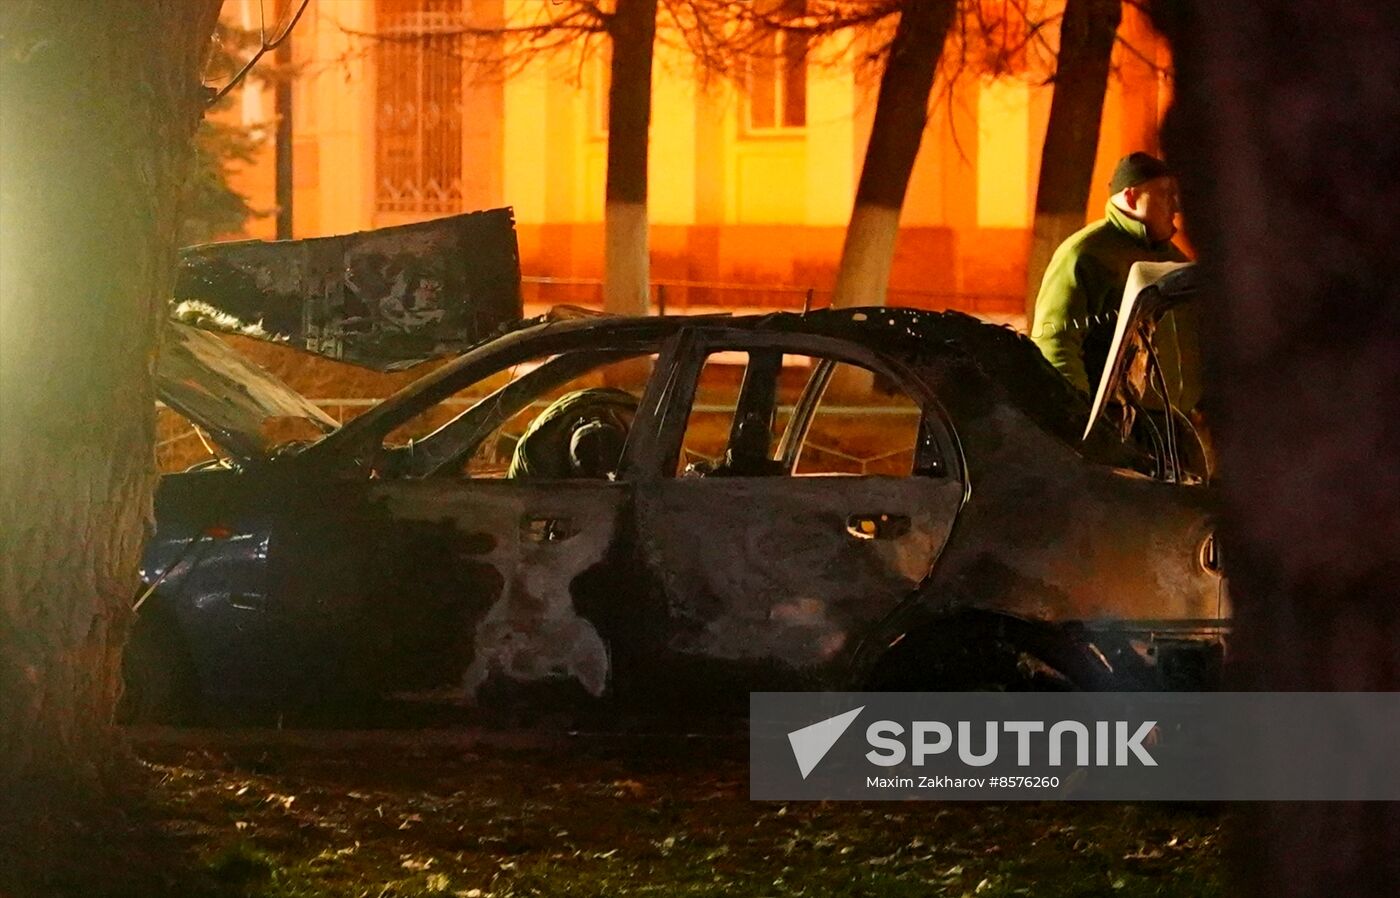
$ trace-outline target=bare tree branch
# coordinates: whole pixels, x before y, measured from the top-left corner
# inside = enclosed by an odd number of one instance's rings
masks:
[[[212,107],[240,84],[261,58],[267,53],[276,49],[285,41],[308,7],[311,0],[302,0],[301,5],[278,35],[271,42],[266,39],[265,22],[260,20],[260,47],[242,68],[221,88],[206,101],[206,107]],[[262,7],[260,2],[259,10],[261,15]]]

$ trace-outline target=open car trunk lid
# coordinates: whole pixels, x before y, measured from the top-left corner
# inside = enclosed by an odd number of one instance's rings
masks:
[[[278,419],[292,419],[313,433],[327,434],[339,426],[329,415],[264,369],[245,358],[218,336],[175,322],[168,322],[157,367],[158,398],[207,432],[217,444],[235,457],[245,461],[266,458],[278,443],[269,433],[269,426]]]
[[[521,276],[512,209],[503,208],[336,236],[276,241],[249,240],[187,247],[181,253],[174,294],[174,318],[197,326],[272,341],[334,359],[382,371],[403,369],[432,358],[458,354],[522,317]]]

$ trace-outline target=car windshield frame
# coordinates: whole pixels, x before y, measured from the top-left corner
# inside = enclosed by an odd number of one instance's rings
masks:
[[[635,348],[639,353],[652,352],[671,334],[686,324],[684,318],[598,318],[535,322],[488,341],[412,383],[370,409],[302,453],[307,464],[324,464],[336,468],[366,468],[373,455],[380,451],[385,437],[395,428],[473,384],[523,362],[592,348],[599,351]]]
[[[413,468],[404,476],[433,477],[448,476],[458,473],[485,441],[516,414],[527,408],[545,393],[607,365],[651,354],[645,349],[627,348],[598,350],[576,349],[553,356],[535,368],[511,380],[480,398],[467,408],[422,438],[412,440]]]

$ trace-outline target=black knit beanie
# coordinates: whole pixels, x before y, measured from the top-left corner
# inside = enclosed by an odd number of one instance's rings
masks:
[[[1145,152],[1138,151],[1121,158],[1115,167],[1109,187],[1110,194],[1116,194],[1129,187],[1133,187],[1153,179],[1172,174],[1163,161]]]

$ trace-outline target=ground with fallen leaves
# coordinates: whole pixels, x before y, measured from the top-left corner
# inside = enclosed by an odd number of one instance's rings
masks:
[[[1072,896],[1223,895],[1220,812],[1206,808],[1108,804],[762,803],[748,801],[746,742],[735,737],[484,737],[463,731],[292,734],[247,732],[137,736],[137,751],[155,778],[154,793],[130,821],[160,836],[162,848],[133,841],[129,882],[121,870],[105,874],[112,895],[201,895],[240,898],[568,896],[669,895],[782,896]],[[53,871],[51,893],[97,894],[79,870]]]

